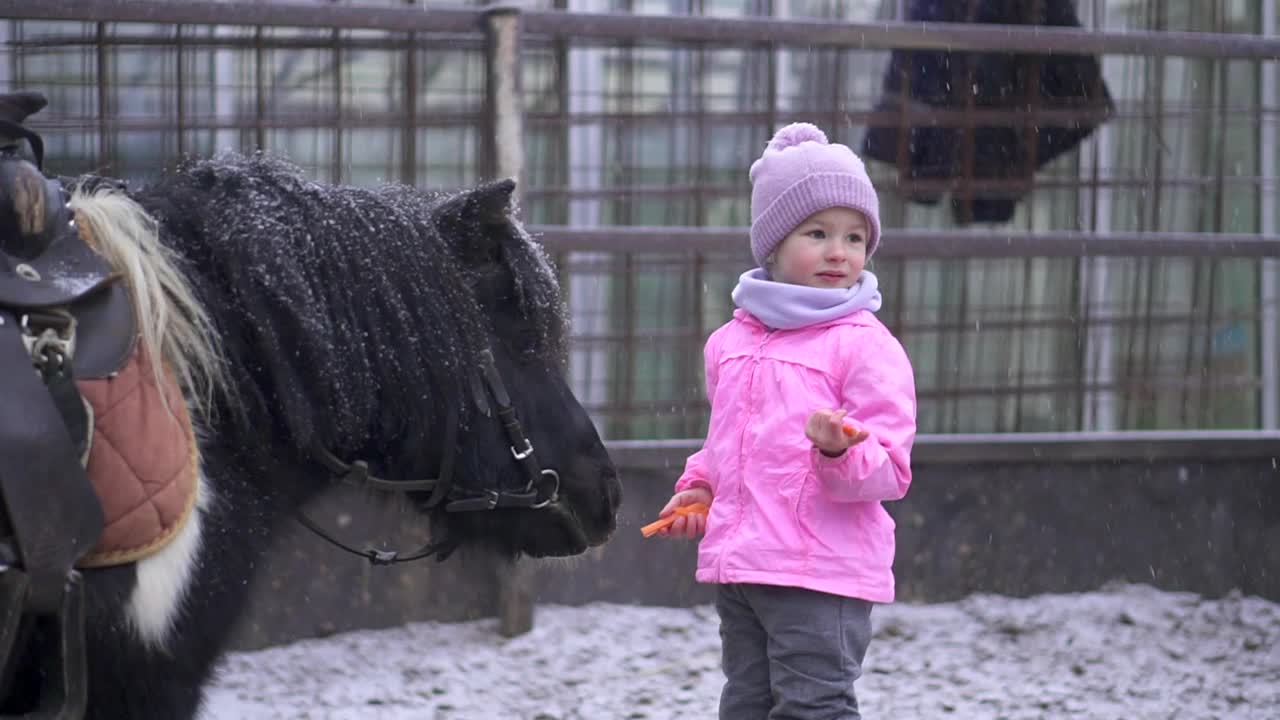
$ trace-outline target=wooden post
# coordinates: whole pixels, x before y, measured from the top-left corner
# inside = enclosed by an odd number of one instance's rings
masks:
[[[495,564],[497,575],[497,609],[500,634],[506,637],[514,637],[530,631],[533,625],[533,567],[528,560],[523,561],[498,558]]]
[[[524,163],[523,123],[523,105],[520,75],[520,16],[518,8],[503,7],[490,10],[485,17],[486,39],[486,103],[488,112],[489,142],[490,151],[487,165],[492,174],[490,179],[513,178],[517,181],[516,195],[521,194]]]
[[[520,14],[517,8],[503,7],[494,9],[485,16],[486,40],[486,102],[488,113],[489,151],[486,165],[492,179],[515,178],[517,185],[513,198],[518,203],[523,187],[524,152],[523,133],[523,106],[520,76]],[[495,562],[497,586],[497,609],[500,633],[508,638],[532,630],[533,616],[532,568],[528,563],[500,558]]]

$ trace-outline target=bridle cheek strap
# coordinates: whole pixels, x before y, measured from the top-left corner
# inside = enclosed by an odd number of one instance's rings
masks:
[[[387,480],[371,474],[366,461],[345,462],[321,445],[311,448],[315,459],[329,471],[334,480],[356,487],[396,493],[431,492],[425,506],[432,509],[443,503],[445,512],[467,512],[514,508],[558,510],[560,477],[556,470],[540,466],[533,446],[523,429],[490,349],[480,352],[480,376],[472,376],[473,401],[480,414],[489,417],[491,410],[490,399],[510,444],[509,450],[528,481],[521,490],[473,490],[455,487],[453,480],[459,425],[457,410],[446,413],[444,447],[439,474],[433,479]],[[395,551],[353,548],[325,532],[299,510],[294,510],[300,522],[327,541],[344,550],[364,557],[374,564],[384,565],[411,561],[434,554],[442,561],[457,548],[457,542],[429,543],[411,554],[402,555]]]

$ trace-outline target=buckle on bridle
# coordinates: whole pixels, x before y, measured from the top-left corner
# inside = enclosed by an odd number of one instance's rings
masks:
[[[517,461],[521,461],[533,455],[534,450],[529,439],[525,437],[524,441],[525,445],[524,449],[517,451],[514,446],[510,447],[513,456]]]

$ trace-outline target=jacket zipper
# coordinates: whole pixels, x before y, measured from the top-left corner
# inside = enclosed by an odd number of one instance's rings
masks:
[[[740,475],[737,487],[737,503],[738,509],[734,532],[730,537],[737,537],[745,516],[744,490],[745,486],[745,442],[749,425],[753,417],[748,413],[744,420],[740,433],[738,466],[740,471]],[[749,398],[753,396],[757,373],[763,353],[763,348],[770,338],[773,330],[766,329],[755,351],[748,379],[748,386],[747,390]],[[718,561],[720,578],[724,577],[723,569],[724,559],[728,552],[721,552]],[[751,403],[747,403],[748,410],[752,407]]]

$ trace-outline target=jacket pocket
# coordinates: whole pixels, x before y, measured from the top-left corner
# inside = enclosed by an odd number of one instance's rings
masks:
[[[808,472],[800,493],[796,520],[817,555],[855,559],[873,562],[892,549],[894,531],[893,522],[878,502],[836,502],[827,497],[820,481],[813,472]]]
[[[804,473],[793,470],[789,472],[777,470],[770,472],[755,467],[755,472],[746,472],[743,522],[738,538],[741,542],[761,550],[777,550],[802,554],[810,544],[807,537],[797,521],[797,511],[804,482]]]

